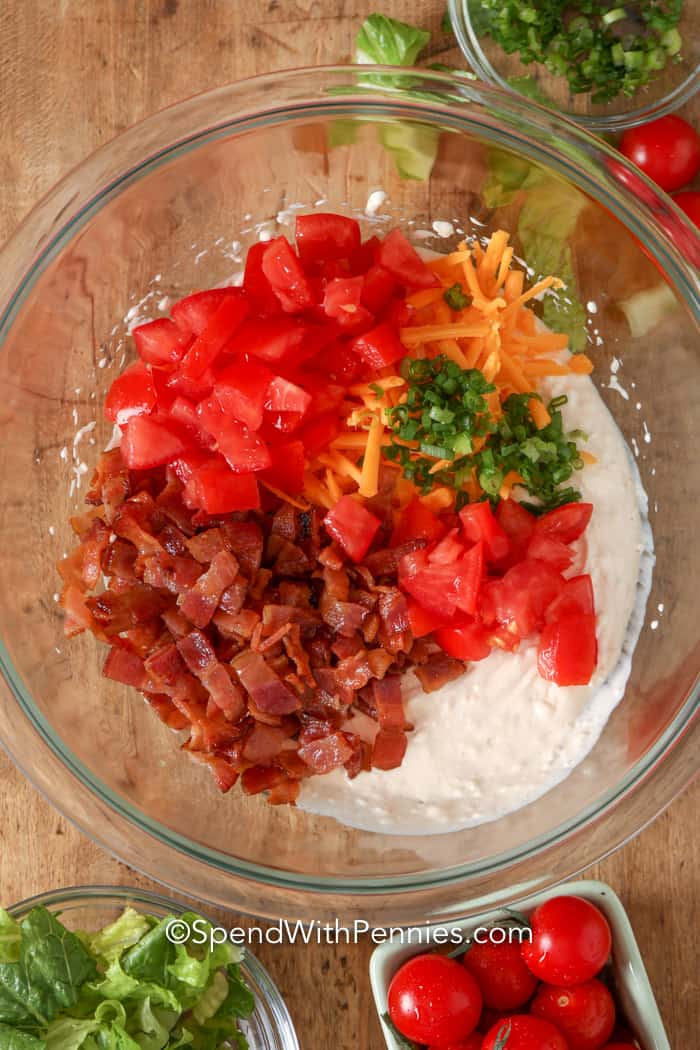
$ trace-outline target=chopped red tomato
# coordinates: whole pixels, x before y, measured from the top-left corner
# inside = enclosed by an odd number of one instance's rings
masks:
[[[184,453],[172,461],[171,466],[179,480],[184,484],[188,482],[196,470],[212,458],[212,454],[201,449],[194,448],[184,452]]]
[[[388,323],[383,322],[355,339],[351,345],[354,352],[367,364],[373,369],[378,370],[394,363],[404,357],[406,351],[398,336],[395,326]]]
[[[297,385],[279,376],[275,376],[270,383],[265,403],[266,410],[274,412],[295,413],[299,415],[299,422],[302,415],[308,410],[312,399],[309,393]]]
[[[317,416],[304,425],[296,436],[302,441],[309,456],[313,456],[324,450],[340,433],[341,425],[338,415],[332,411]]]
[[[361,245],[360,229],[356,220],[342,215],[319,212],[296,216],[295,236],[298,253],[304,266],[318,266],[328,262],[343,259],[351,260],[359,250]]]
[[[132,333],[138,354],[143,361],[150,364],[164,366],[177,364],[183,357],[191,341],[191,335],[182,331],[170,318],[160,318],[134,328]]]
[[[180,369],[182,376],[191,379],[199,379],[213,363],[245,319],[249,311],[248,302],[239,294],[238,296],[228,295],[210,319],[203,331],[199,334],[183,359]]]
[[[182,396],[194,402],[200,401],[211,394],[216,378],[212,369],[207,369],[199,379],[191,379],[183,375],[180,371],[176,371],[168,376],[166,386],[173,396]]]
[[[379,265],[372,265],[364,275],[361,297],[361,304],[372,313],[376,315],[387,307],[398,287],[397,280],[387,269]]]
[[[414,497],[402,512],[397,524],[393,531],[391,538],[391,546],[398,546],[415,539],[425,539],[431,542],[437,541],[445,535],[446,527],[440,520],[418,497]]]
[[[450,655],[460,660],[477,661],[485,658],[490,655],[491,649],[488,640],[488,632],[480,623],[469,623],[459,626],[441,628],[435,632],[435,640],[440,647]]]
[[[299,259],[286,238],[282,236],[269,242],[262,257],[262,272],[269,282],[285,313],[297,313],[314,305],[314,301],[312,291]]]
[[[430,564],[451,564],[464,554],[465,549],[463,544],[458,537],[460,531],[456,528],[452,528],[428,553],[428,560]]]
[[[378,263],[398,279],[400,283],[411,289],[429,288],[439,286],[439,281],[404,235],[399,229],[395,229],[383,239],[378,250]]]
[[[539,533],[535,531],[527,549],[527,557],[544,561],[551,565],[559,572],[563,572],[571,566],[573,559],[573,553],[565,543],[553,536]]]
[[[148,469],[168,463],[180,456],[187,448],[190,443],[183,428],[174,423],[154,420],[147,416],[134,415],[126,423],[121,444],[121,453],[125,463],[129,469]]]
[[[252,355],[265,361],[273,367],[279,363],[295,359],[301,345],[308,331],[306,327],[291,317],[278,317],[263,319],[249,319],[241,328],[237,334],[235,344],[239,352]]]
[[[211,448],[214,442],[211,436],[201,427],[195,404],[188,399],[178,395],[173,400],[168,411],[169,416],[172,420],[185,426],[191,430],[196,441],[205,448]]]
[[[496,518],[506,534],[510,543],[510,558],[513,563],[525,559],[528,546],[533,534],[536,520],[535,516],[531,513],[516,500],[511,498],[506,500],[500,500],[496,509]]]
[[[583,574],[566,580],[560,592],[547,608],[545,616],[547,623],[552,622],[568,615],[577,613],[589,615],[594,614],[594,595],[591,575]]]
[[[344,315],[355,313],[360,304],[363,282],[363,278],[359,276],[334,278],[326,284],[323,299],[323,309],[329,317],[338,318]]]
[[[503,528],[494,516],[489,501],[484,501],[476,503],[469,504],[460,511],[460,517],[464,534],[467,539],[475,544],[479,539],[483,541],[486,560],[491,564],[495,564],[507,558],[510,549],[508,538]]]
[[[463,557],[449,564],[431,564],[426,550],[420,550],[404,555],[399,566],[399,580],[401,587],[426,609],[441,615],[453,614],[457,608],[470,615],[475,612],[483,571],[483,550],[480,543],[466,553]]]
[[[258,314],[268,317],[278,315],[281,311],[280,303],[263,271],[262,260],[267,248],[267,242],[259,242],[249,247],[246,259],[243,282],[243,290],[253,309]]]
[[[218,373],[214,390],[214,394],[222,410],[254,431],[262,425],[264,408],[270,385],[274,378],[274,374],[260,362],[242,357]]]
[[[258,434],[250,430],[243,424],[232,419],[223,412],[219,403],[215,398],[211,397],[197,405],[197,413],[202,427],[215,438],[219,450],[227,461],[231,470],[235,473],[248,473],[266,469],[271,465],[271,457],[268,447]]]
[[[302,491],[304,483],[305,461],[305,449],[303,443],[298,440],[283,442],[270,450],[272,465],[260,473],[261,480],[290,495],[294,495]]]
[[[173,321],[185,334],[197,336],[203,332],[209,322],[227,297],[240,297],[240,290],[235,288],[227,287],[211,289],[195,293],[179,301],[172,306],[170,312]]]
[[[443,627],[450,625],[454,619],[453,615],[441,615],[433,611],[428,611],[415,600],[409,596],[407,600],[409,620],[412,633],[415,638],[423,637]]]
[[[544,562],[527,559],[510,568],[501,580],[491,581],[482,593],[482,616],[487,623],[498,623],[506,627],[519,638],[525,638],[541,627],[544,622],[546,610],[561,591],[565,582],[562,576],[551,566]]]
[[[589,683],[597,664],[597,644],[594,614],[569,613],[544,626],[538,645],[538,673],[544,678],[560,686],[585,685]]]
[[[359,379],[367,368],[346,344],[336,344],[323,353],[323,365],[325,373],[331,381],[348,386]]]
[[[210,458],[194,470],[186,488],[186,496],[194,506],[203,509],[208,515],[220,514],[238,511],[259,509],[260,501],[257,480],[253,474],[234,474],[221,456]]]
[[[381,524],[380,520],[361,503],[349,495],[344,495],[325,516],[324,523],[327,530],[353,561],[360,562],[367,553]]]
[[[114,380],[106,397],[104,409],[105,415],[109,420],[122,426],[132,417],[150,414],[157,403],[157,395],[150,368],[140,362],[135,362]]]
[[[535,535],[542,535],[557,539],[566,544],[570,544],[580,537],[588,526],[593,510],[593,505],[589,503],[578,502],[576,503],[569,503],[548,512],[537,519],[535,527]]]

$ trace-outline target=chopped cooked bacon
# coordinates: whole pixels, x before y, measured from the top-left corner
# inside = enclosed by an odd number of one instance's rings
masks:
[[[322,526],[323,512],[315,508],[306,511],[274,498],[275,511],[209,515],[188,510],[182,499],[182,484],[171,468],[127,472],[118,449],[102,456],[87,498],[91,509],[70,520],[79,543],[59,567],[65,584],[60,599],[68,637],[88,630],[110,646],[103,675],[139,689],[165,726],[187,734],[182,749],[209,767],[223,792],[239,779],[245,794],[267,793],[270,804],[295,803],[302,779],[342,768],[350,778],[372,768],[393,769],[402,762],[409,730],[401,695],[401,673],[411,668],[430,692],[463,672],[463,664],[434,650],[428,639],[412,639],[406,600],[396,584],[400,557],[426,545],[423,539],[372,552],[362,564],[350,564]],[[371,505],[388,526],[392,516],[385,488]]]
[[[401,729],[392,727],[380,729],[374,742],[372,754],[372,767],[384,770],[390,770],[401,765],[407,746],[407,740],[406,733]]]
[[[241,683],[252,700],[260,710],[272,714],[286,714],[297,710],[300,706],[298,697],[278,677],[267,665],[262,655],[256,652],[248,651],[237,656],[232,665]]]
[[[394,675],[378,680],[372,680],[372,687],[374,703],[377,710],[381,729],[395,728],[403,730],[407,728],[401,690],[401,681],[399,676]]]
[[[324,774],[345,764],[350,758],[353,750],[346,740],[342,733],[333,733],[323,738],[312,740],[300,746],[298,752],[300,756],[313,771],[318,774]]]
[[[207,626],[213,615],[225,590],[233,583],[237,576],[239,567],[237,559],[229,551],[223,550],[214,555],[208,570],[201,575],[193,587],[186,593],[180,603],[181,612],[197,627],[202,628]]]
[[[429,693],[436,691],[464,673],[464,664],[442,652],[438,652],[431,655],[426,663],[415,668],[415,673],[421,684],[424,692]]]
[[[110,650],[104,663],[102,672],[104,676],[120,683],[140,689],[144,689],[148,677],[143,661],[137,654],[118,646],[113,646]]]

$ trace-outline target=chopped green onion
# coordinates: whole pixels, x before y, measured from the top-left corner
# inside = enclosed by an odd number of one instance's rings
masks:
[[[469,306],[471,302],[471,298],[465,295],[461,283],[456,282],[443,293],[443,297],[448,306],[455,311],[460,311]]]
[[[615,8],[605,13],[602,17],[602,21],[605,26],[610,26],[619,21],[625,18],[627,14],[624,8]]]

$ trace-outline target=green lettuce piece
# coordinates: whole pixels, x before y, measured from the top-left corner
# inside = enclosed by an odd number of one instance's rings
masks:
[[[215,1015],[220,1007],[227,1000],[229,985],[227,977],[221,970],[217,970],[207,988],[202,994],[193,1009],[193,1018],[201,1025]]]
[[[145,916],[137,912],[132,908],[126,908],[118,919],[104,928],[96,934],[89,937],[88,944],[93,953],[107,960],[119,958],[124,951],[137,944],[150,929],[152,925]]]
[[[44,1041],[29,1033],[27,1033],[5,1024],[0,1024],[0,1050],[45,1050],[46,1045]]]
[[[63,1017],[52,1022],[49,1026],[45,1036],[46,1050],[79,1050],[87,1038],[100,1028],[100,1022],[93,1019],[77,1019],[70,1017]]]
[[[132,1038],[142,1050],[162,1050],[169,1043],[170,1033],[180,1016],[179,1012],[157,1007],[151,1000],[151,996],[146,996],[139,1005],[130,1024]],[[138,1027],[134,1030],[133,1026],[134,1021]]]
[[[19,961],[20,949],[21,932],[19,924],[3,909],[0,909],[0,962],[15,962]]]
[[[440,134],[440,130],[428,125],[406,121],[400,121],[390,125],[380,125],[378,131],[380,141],[393,157],[399,174],[402,178],[426,181],[430,176],[437,152]]]
[[[255,1008],[255,998],[242,977],[239,966],[236,964],[232,964],[227,967],[228,991],[226,998],[219,1007],[215,1016],[219,1019],[232,1017],[245,1019],[251,1016]]]
[[[355,45],[355,61],[361,64],[372,64],[406,66],[414,65],[420,53],[430,40],[430,32],[399,21],[382,14],[370,14],[362,25],[357,35]]]

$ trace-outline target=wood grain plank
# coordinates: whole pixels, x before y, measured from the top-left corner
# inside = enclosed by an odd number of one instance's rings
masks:
[[[359,23],[376,5],[370,0],[126,0],[25,0],[0,6],[0,238],[4,239],[43,193],[86,154],[135,121],[183,97],[241,77],[290,66],[347,61]],[[629,910],[674,1046],[694,1046],[700,1027],[697,936],[700,925],[700,786],[694,787],[640,837],[590,872],[616,887]],[[56,886],[91,882],[153,885],[104,853],[55,812],[2,755],[0,771],[0,898],[7,903]],[[370,998],[367,971],[371,945],[367,940],[352,946],[264,947],[257,952],[285,994],[306,1050],[332,1045],[339,1050],[381,1050],[383,1043]],[[397,0],[386,6],[395,17],[426,25],[436,33],[432,52],[457,65],[456,53],[438,31],[444,4],[438,0]]]

